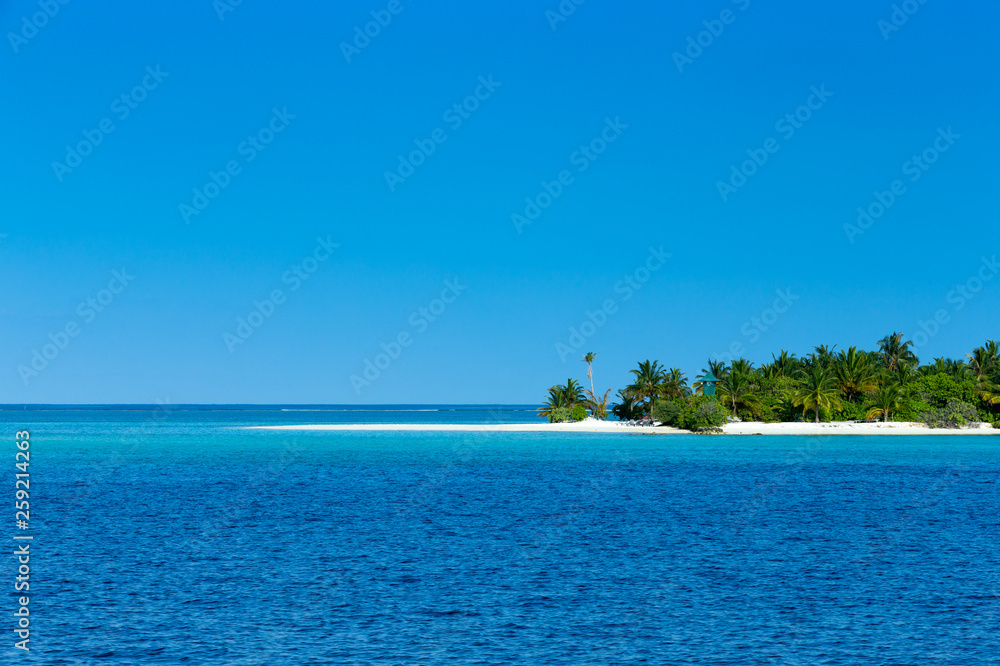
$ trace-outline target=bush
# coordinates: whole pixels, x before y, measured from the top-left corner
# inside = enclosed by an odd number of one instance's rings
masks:
[[[717,402],[705,396],[696,396],[684,408],[678,419],[679,427],[690,430],[697,430],[703,428],[717,427],[726,423],[727,411]]]
[[[572,408],[570,415],[570,420],[577,422],[586,419],[589,415],[588,410],[582,405],[577,405]]]
[[[924,412],[919,419],[933,428],[961,428],[980,422],[979,413],[973,405],[957,400],[949,400],[945,406],[941,408]]]
[[[684,409],[685,405],[682,401],[665,399],[656,403],[653,410],[653,420],[661,423],[661,425],[672,427],[679,427],[679,418]]]
[[[570,408],[560,407],[552,409],[548,417],[550,422],[553,423],[565,422],[571,420],[572,416]]]

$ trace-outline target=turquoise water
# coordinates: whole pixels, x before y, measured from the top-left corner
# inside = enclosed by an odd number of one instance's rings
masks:
[[[535,433],[323,433],[244,430],[247,424],[352,420],[341,412],[197,411],[0,411],[9,451],[2,492],[13,498],[14,431],[29,427],[31,435],[31,653],[14,650],[13,620],[6,620],[3,663],[74,664],[868,664],[976,664],[1000,662],[1000,520],[997,509],[1000,437],[899,437],[655,436]],[[438,422],[534,421],[533,412],[494,410],[418,413]],[[5,618],[16,608],[14,557],[4,559]],[[414,421],[413,412],[355,412],[357,422]],[[16,533],[12,508],[6,540]]]

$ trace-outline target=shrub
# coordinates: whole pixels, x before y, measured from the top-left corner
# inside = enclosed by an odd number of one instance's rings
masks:
[[[570,420],[575,421],[581,421],[585,419],[589,416],[588,410],[582,405],[577,405],[572,408],[570,415]]]
[[[979,413],[974,406],[959,400],[949,400],[945,406],[938,409],[927,411],[921,414],[920,420],[933,428],[961,428],[980,422]]]
[[[950,401],[958,401],[973,404],[978,400],[978,392],[975,380],[967,379],[958,381],[943,373],[939,373],[918,378],[910,386],[913,394],[932,407],[937,409],[945,407]]]
[[[556,423],[569,421],[572,417],[572,413],[569,408],[559,407],[551,410],[549,417],[549,421],[552,423]]]
[[[690,430],[697,430],[703,428],[717,427],[726,423],[727,411],[717,402],[705,396],[696,396],[688,403],[682,411],[678,420],[680,427]]]
[[[682,401],[665,399],[657,402],[653,409],[653,419],[665,426],[675,427],[679,427],[679,418],[684,409],[685,404]]]

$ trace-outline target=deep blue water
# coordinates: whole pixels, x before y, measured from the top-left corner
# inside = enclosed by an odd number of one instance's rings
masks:
[[[245,430],[240,426],[278,422],[338,421],[339,416],[263,411],[192,412],[176,409],[156,419],[147,411],[0,411],[6,449],[1,495],[13,501],[14,432],[31,428],[31,654],[13,650],[14,558],[4,557],[1,662],[14,664],[967,664],[1000,663],[1000,477],[1000,437],[763,437],[444,433],[293,433]],[[430,417],[457,423],[498,419],[535,420],[532,413],[479,412]],[[362,414],[356,421],[416,421],[412,413]],[[3,538],[13,552],[13,508]]]

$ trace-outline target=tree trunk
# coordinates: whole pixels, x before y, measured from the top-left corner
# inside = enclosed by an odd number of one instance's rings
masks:
[[[820,413],[818,405],[815,410],[815,423],[820,423]]]

